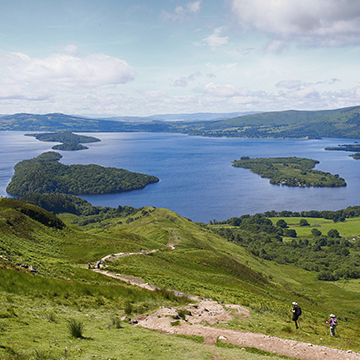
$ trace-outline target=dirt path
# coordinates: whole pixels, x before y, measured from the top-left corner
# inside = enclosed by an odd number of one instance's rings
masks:
[[[211,327],[210,325],[225,323],[229,321],[235,316],[242,318],[250,316],[249,310],[239,305],[222,305],[217,302],[189,296],[195,301],[200,302],[196,305],[190,305],[179,308],[174,308],[162,307],[157,311],[149,315],[143,315],[133,319],[134,325],[172,335],[177,334],[203,336],[206,344],[212,345],[216,343],[217,339],[240,346],[247,347],[253,347],[278,354],[305,360],[360,360],[360,354],[350,351],[346,351],[293,340],[284,339],[267,335],[237,330],[224,329],[220,327]],[[147,283],[143,283],[140,279],[134,277],[121,274],[115,274],[99,269],[94,269],[94,271],[104,275],[109,276],[152,291],[156,290],[156,287]],[[120,253],[107,256],[102,259],[104,261],[116,256],[128,256],[133,254],[127,253]],[[187,314],[184,319],[178,315],[182,315]],[[179,296],[185,296],[184,294],[176,293]],[[183,314],[179,314],[179,310],[183,310]]]
[[[159,251],[159,249],[156,249],[152,250],[141,250],[140,252],[130,253],[126,253],[120,252],[122,253],[111,254],[104,257],[101,260],[104,262],[108,260],[114,260],[117,258],[134,255],[145,255]]]
[[[181,319],[175,320],[174,317],[178,317],[179,313],[177,308],[161,308],[154,313],[147,316],[140,316],[135,319],[135,326],[139,326],[172,335],[177,334],[192,335],[203,336],[206,344],[215,344],[218,339],[222,341],[245,347],[253,347],[278,354],[306,360],[360,360],[360,355],[351,351],[345,351],[292,340],[284,339],[279,338],[262,334],[243,331],[225,329],[218,327],[205,326],[204,324],[220,324],[229,321],[233,316],[244,317],[249,316],[249,311],[241,306],[231,305],[225,305],[225,308],[220,304],[214,301],[202,300],[197,306],[191,305],[181,308],[183,310],[188,310],[192,315],[185,315],[185,320]],[[178,321],[180,325],[175,327],[170,324]],[[234,310],[230,311],[226,308],[231,308]]]

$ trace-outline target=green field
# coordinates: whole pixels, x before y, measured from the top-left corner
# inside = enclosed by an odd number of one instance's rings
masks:
[[[287,222],[290,228],[295,229],[299,238],[304,237],[308,238],[312,237],[311,231],[314,227],[325,233],[332,229],[338,230],[341,236],[350,240],[360,237],[360,217],[346,219],[346,222],[333,222],[332,220],[320,218],[307,218],[305,217],[300,219],[306,219],[310,225],[308,226],[299,226],[299,218],[276,217],[278,218],[269,218],[274,224],[281,219]]]

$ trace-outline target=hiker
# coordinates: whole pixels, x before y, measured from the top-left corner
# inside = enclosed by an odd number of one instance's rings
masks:
[[[88,269],[91,269],[91,265],[92,264],[88,263]]]
[[[331,336],[335,336],[335,329],[337,325],[337,321],[334,314],[330,314],[330,319],[326,323],[330,325],[330,334]]]
[[[293,312],[292,319],[294,322],[297,330],[299,327],[297,322],[299,317],[302,313],[302,311],[300,307],[296,302],[293,302],[292,305],[293,305],[292,314]]]

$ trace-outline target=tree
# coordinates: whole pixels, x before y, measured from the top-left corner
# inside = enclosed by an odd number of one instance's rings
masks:
[[[306,219],[300,219],[299,224],[301,226],[309,226],[310,225]]]
[[[297,235],[296,231],[293,229],[286,229],[284,232],[284,236],[292,237],[296,237]]]
[[[340,238],[340,234],[339,234],[338,230],[334,229],[332,229],[328,231],[327,236],[333,238]]]
[[[286,220],[281,219],[277,221],[276,226],[282,228],[287,228],[288,226],[286,222],[284,221]]]
[[[315,237],[320,236],[322,235],[321,231],[317,230],[319,229],[313,228],[311,231],[313,236],[317,236]]]

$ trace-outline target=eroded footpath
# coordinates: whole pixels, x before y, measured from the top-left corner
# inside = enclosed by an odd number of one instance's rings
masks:
[[[266,351],[278,354],[305,360],[360,360],[360,354],[355,352],[336,349],[293,340],[278,338],[278,337],[238,330],[233,330],[221,328],[221,324],[229,321],[235,316],[242,318],[250,316],[249,310],[239,305],[223,305],[215,301],[202,299],[195,297],[187,296],[198,303],[178,308],[162,307],[154,313],[147,315],[141,315],[131,320],[134,325],[172,335],[176,334],[189,335],[194,335],[203,337],[206,344],[213,345],[219,340],[243,347],[254,347]],[[143,283],[140,279],[131,276],[120,274],[115,274],[108,272],[103,269],[94,269],[93,271],[109,276],[152,291],[156,290],[156,287],[147,283]],[[128,256],[132,254],[121,253],[114,256]],[[104,262],[109,257],[104,257]]]

